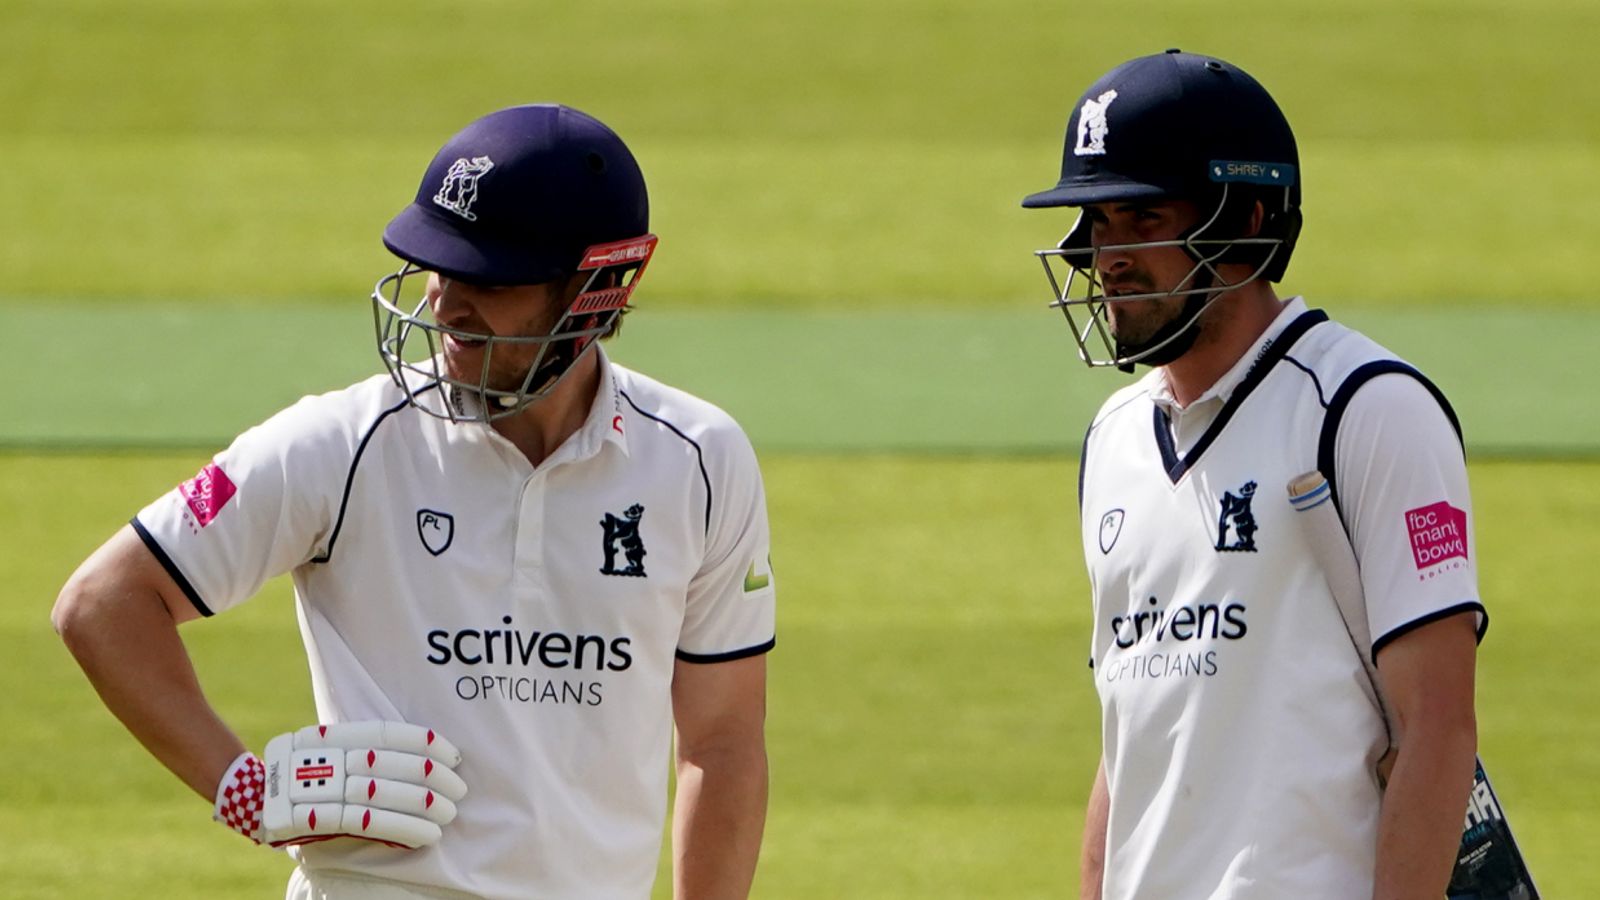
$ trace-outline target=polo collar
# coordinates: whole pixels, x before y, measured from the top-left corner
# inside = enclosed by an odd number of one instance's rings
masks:
[[[1240,407],[1306,333],[1329,319],[1322,310],[1304,310],[1288,321],[1285,327],[1273,329],[1280,323],[1277,319],[1269,329],[1273,336],[1261,342],[1255,352],[1244,356],[1247,363],[1243,378],[1234,383],[1216,413],[1198,440],[1188,452],[1180,455],[1174,447],[1168,411],[1158,404],[1152,404],[1154,436],[1163,464],[1172,483],[1176,484],[1217,438]]]
[[[1302,296],[1295,296],[1288,300],[1284,307],[1250,349],[1239,358],[1234,365],[1188,405],[1189,410],[1213,401],[1219,404],[1226,404],[1271,346],[1295,320],[1309,310]],[[1151,382],[1150,397],[1155,404],[1170,415],[1179,410],[1163,371],[1157,369]]]
[[[600,435],[599,441],[613,443],[627,456],[629,449],[626,431],[627,426],[623,400],[615,368],[601,346],[596,345],[593,352],[597,355],[600,374],[600,381],[588,418],[581,430],[596,430]]]
[[[614,444],[627,456],[629,449],[626,433],[627,426],[620,386],[617,380],[615,368],[600,346],[596,345],[592,351],[597,357],[600,379],[589,409],[582,423],[540,466],[591,458],[608,443]],[[498,434],[490,423],[478,421],[468,423],[489,439],[505,442],[508,448],[512,445]],[[462,397],[463,402],[472,403],[471,398]]]
[[[588,412],[582,424],[546,462],[550,463],[583,460],[597,455],[607,443],[615,444],[626,456],[629,450],[626,435],[627,424],[614,366],[598,344],[591,351],[596,355],[600,379]]]

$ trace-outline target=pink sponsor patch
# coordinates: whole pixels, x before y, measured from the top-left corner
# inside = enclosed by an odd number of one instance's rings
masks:
[[[236,487],[220,467],[214,462],[205,466],[196,476],[179,486],[179,491],[184,497],[199,526],[205,528],[236,493]]]
[[[1416,565],[1419,570],[1438,565],[1452,558],[1468,559],[1466,513],[1442,501],[1405,512],[1405,519],[1409,534],[1410,543]]]

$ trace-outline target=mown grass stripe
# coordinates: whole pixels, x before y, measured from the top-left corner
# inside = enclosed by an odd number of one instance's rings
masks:
[[[1043,307],[1021,302],[1003,312],[661,311],[642,307],[608,350],[616,360],[717,402],[737,417],[763,451],[1028,455],[1074,453],[1085,421],[1125,376],[1087,369],[1077,362],[1065,325]],[[56,304],[10,308],[2,314],[9,333],[23,335],[0,360],[0,375],[11,388],[0,400],[0,447],[16,450],[211,450],[305,394],[337,389],[379,371],[369,322],[359,304],[345,308],[266,306],[121,306]],[[1589,458],[1600,454],[1600,420],[1590,399],[1600,392],[1600,370],[1582,364],[1600,327],[1600,312],[1551,310],[1353,311],[1345,317],[1334,302],[1331,311],[1412,361],[1445,391],[1459,412],[1473,458]]]

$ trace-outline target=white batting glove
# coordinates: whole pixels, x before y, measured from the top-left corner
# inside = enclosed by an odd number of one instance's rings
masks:
[[[246,752],[225,773],[216,792],[214,818],[256,842],[279,847],[343,837],[356,837],[410,850],[440,841],[442,826],[452,821],[468,788],[452,768],[460,763],[460,754],[453,744],[429,729],[401,722],[373,721],[312,726],[271,739],[261,757]]]

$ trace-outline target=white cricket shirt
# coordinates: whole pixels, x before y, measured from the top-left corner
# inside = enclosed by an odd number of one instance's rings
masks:
[[[1388,745],[1382,717],[1363,689],[1368,677],[1288,500],[1287,482],[1314,468],[1328,472],[1358,555],[1375,653],[1411,629],[1455,612],[1475,611],[1480,635],[1487,622],[1477,591],[1465,464],[1453,415],[1431,384],[1378,345],[1293,300],[1254,348],[1204,396],[1180,411],[1171,401],[1160,369],[1111,396],[1087,432],[1080,483],[1082,533],[1094,604],[1093,672],[1103,709],[1103,749],[1110,800],[1104,887],[1105,900],[1264,900],[1366,897],[1372,889],[1379,801],[1373,765]]]
[[[734,421],[712,405],[607,361],[601,353],[599,389],[585,424],[537,468],[488,425],[445,422],[411,407],[389,376],[376,376],[342,391],[305,399],[242,435],[198,475],[140,512],[132,524],[198,609],[208,615],[241,603],[276,573],[292,572],[319,720],[396,719],[433,727],[461,748],[460,774],[471,790],[438,846],[409,852],[349,839],[300,847],[302,868],[340,870],[497,898],[641,898],[649,895],[660,851],[673,723],[670,690],[675,659],[711,664],[767,652],[774,644],[774,588],[763,487],[753,449]],[[441,390],[430,387],[418,399],[438,407]]]

